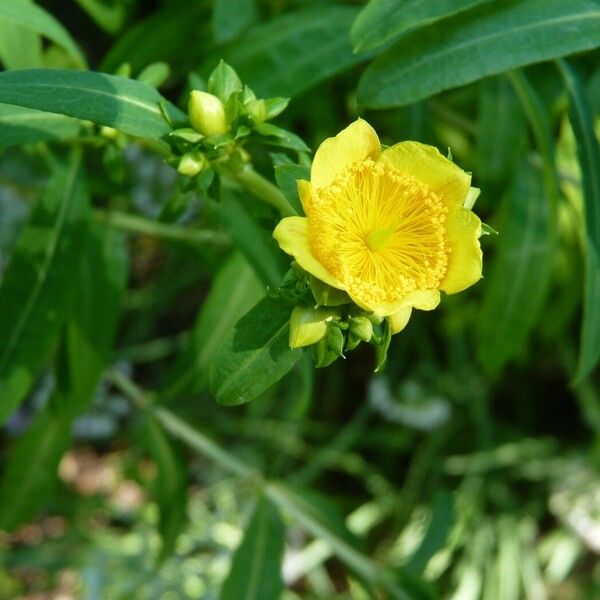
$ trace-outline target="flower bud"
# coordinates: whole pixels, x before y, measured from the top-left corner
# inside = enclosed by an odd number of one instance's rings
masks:
[[[289,344],[291,348],[298,348],[313,345],[323,338],[327,335],[328,323],[338,316],[336,312],[331,310],[301,306],[296,306],[292,311],[290,319],[290,329]]]
[[[352,317],[348,320],[349,324],[349,331],[357,338],[366,342],[370,341],[373,335],[373,325],[370,319],[364,315],[360,315],[355,317]]]
[[[336,306],[349,303],[351,300],[345,291],[332,287],[313,276],[310,276],[310,284],[313,295],[317,304],[321,306]]]
[[[205,166],[206,162],[203,156],[199,154],[187,153],[181,157],[177,169],[180,174],[190,177],[193,177],[199,174]]]
[[[227,132],[229,128],[226,118],[224,106],[220,99],[213,95],[205,92],[195,90],[191,92],[188,107],[189,119],[192,127],[204,135],[209,136],[223,134]]]
[[[261,124],[266,120],[267,116],[267,109],[265,101],[262,99],[255,99],[250,100],[246,102],[244,106],[248,114],[252,120],[256,124]]]

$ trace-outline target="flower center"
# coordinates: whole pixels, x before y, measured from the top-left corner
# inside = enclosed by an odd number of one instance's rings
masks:
[[[426,185],[409,175],[401,173],[386,165],[369,159],[349,165],[330,185],[316,190],[307,208],[312,248],[316,258],[342,283],[357,302],[367,307],[382,303],[392,303],[401,300],[415,290],[437,289],[447,270],[449,247],[445,235],[445,221],[448,210],[438,196]]]

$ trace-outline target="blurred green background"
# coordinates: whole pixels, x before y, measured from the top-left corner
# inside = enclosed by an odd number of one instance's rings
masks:
[[[185,111],[188,96],[223,58],[258,95],[290,97],[290,107],[275,121],[315,148],[360,115],[374,125],[384,145],[411,138],[447,150],[483,191],[474,210],[498,233],[483,237],[484,280],[458,296],[445,297],[436,312],[414,312],[407,329],[393,338],[386,369],[374,375],[372,349],[363,347],[318,372],[306,355],[284,378],[248,406],[220,407],[207,389],[207,372],[228,330],[271,287],[278,287],[289,263],[270,236],[280,216],[243,191],[227,209],[185,185],[154,143],[73,119],[77,107],[34,114],[31,96],[19,101],[0,74],[0,196],[0,484],[0,598],[173,599],[186,598],[259,599],[451,598],[455,600],[572,599],[600,597],[600,444],[600,259],[600,156],[596,132],[600,131],[600,3],[595,0],[387,0],[332,2],[281,0],[39,0],[50,22],[25,12],[27,0],[0,2],[0,62],[6,71],[28,68],[88,69],[141,79]],[[60,230],[51,203],[69,195],[73,148],[82,148],[84,179]],[[256,169],[273,181],[273,165],[299,160],[295,153],[258,144],[248,146]],[[77,194],[89,196],[89,212],[79,216]],[[167,408],[165,414],[139,409],[150,402]],[[48,250],[65,231],[52,260]]]

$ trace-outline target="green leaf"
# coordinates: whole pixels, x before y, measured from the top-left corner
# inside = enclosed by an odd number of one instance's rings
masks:
[[[92,121],[98,124],[113,127],[128,134],[145,138],[158,139],[169,133],[172,129],[163,116],[160,106],[163,106],[175,124],[186,122],[187,118],[181,111],[167,101],[154,89],[141,82],[95,72],[82,72],[58,69],[33,69],[18,71],[9,71],[0,73],[0,102],[69,116]]]
[[[159,529],[162,540],[162,546],[159,561],[163,560],[173,553],[178,535],[184,527],[186,520],[187,495],[185,467],[177,455],[170,440],[166,435],[156,418],[150,414],[145,414],[142,433],[142,442],[152,457],[157,467],[157,478],[152,493],[160,511]]]
[[[285,531],[284,526],[276,509],[269,501],[262,496],[258,502],[245,533],[244,537],[234,556],[231,569],[223,585],[219,596],[219,600],[263,600],[279,598],[283,588],[283,583],[281,574]]]
[[[454,508],[452,495],[448,492],[442,489],[436,493],[433,502],[431,521],[426,534],[421,543],[412,555],[404,568],[407,572],[414,573],[422,573],[432,556],[437,552],[442,549],[454,524],[455,520]]]
[[[242,91],[243,85],[236,71],[228,64],[221,60],[218,65],[211,73],[208,79],[207,85],[208,92],[220,98],[225,104],[233,93]]]
[[[310,180],[310,168],[304,165],[290,164],[276,165],[274,170],[276,183],[284,194],[289,202],[299,215],[303,215],[304,213],[297,189],[297,179]]]
[[[237,324],[225,340],[221,352],[214,358],[209,377],[210,389],[219,403],[226,405],[238,405],[252,400],[284,376],[302,356],[302,350],[289,348],[289,320],[291,309],[289,305],[276,298],[266,297],[248,312]]]
[[[188,73],[184,67],[199,58],[204,47],[202,42],[208,31],[208,19],[206,2],[169,2],[164,9],[154,12],[147,18],[136,22],[133,26],[122,33],[101,62],[99,70],[114,73],[125,63],[129,63],[135,74],[153,62],[162,61],[167,63],[176,71]]]
[[[215,277],[209,292],[201,307],[191,332],[191,339],[171,380],[162,395],[170,398],[180,395],[183,391],[200,392],[206,386],[209,364],[213,357],[219,352],[226,337],[239,319],[255,305],[264,295],[264,286],[243,254],[236,252],[224,264]]]
[[[223,59],[234,67],[244,81],[260,96],[295,96],[323,81],[365,60],[365,56],[358,56],[353,53],[348,38],[348,31],[357,13],[355,8],[335,4],[302,10],[277,17],[265,23],[252,28],[229,46],[223,49]]]
[[[265,137],[265,143],[284,148],[295,150],[301,152],[308,152],[311,150],[300,137],[289,131],[268,123],[264,123],[255,127],[254,131],[260,135]]]
[[[6,147],[51,140],[60,140],[77,138],[81,126],[77,120],[66,116],[5,104],[0,104],[0,147]]]
[[[73,59],[78,67],[85,68],[86,64],[85,58],[68,32],[51,14],[36,4],[19,0],[3,0],[0,4],[0,25],[4,25],[22,27],[47,38],[65,50]]]
[[[600,8],[596,0],[526,0],[508,0],[484,6],[465,15],[459,15],[408,35],[383,54],[368,67],[360,81],[358,90],[359,102],[366,107],[383,108],[407,104],[473,81],[514,68],[594,48],[600,44]]]
[[[244,204],[236,195],[230,192],[223,192],[222,201],[217,210],[220,221],[244,254],[264,283],[274,288],[278,288],[285,273],[280,261],[281,256],[273,242],[272,235],[261,228]]]
[[[505,77],[497,77],[490,80],[483,81],[480,88],[476,154],[477,166],[476,171],[478,179],[489,184],[501,185],[509,182],[522,154],[519,150],[523,148],[524,136],[524,123],[523,114],[516,95]]]
[[[350,36],[355,52],[377,48],[412,31],[432,24],[436,22],[484,3],[491,0],[437,0],[433,2],[429,0],[370,0],[366,7],[362,9],[352,26]]]
[[[58,398],[62,412],[74,416],[86,410],[93,397],[110,355],[118,323],[128,272],[126,239],[122,233],[112,228],[105,228],[91,222],[86,225],[82,242],[80,262],[76,271],[73,293],[77,300],[69,312],[62,344],[57,383],[61,393]]]
[[[115,34],[121,29],[125,21],[126,15],[126,9],[125,4],[119,2],[112,4],[107,4],[101,0],[76,0],[80,7],[103,29],[109,33]]]
[[[32,518],[51,492],[57,481],[57,470],[60,459],[70,444],[70,420],[54,413],[47,407],[36,415],[34,422],[28,429],[15,443],[0,480],[0,492],[2,500],[0,504],[0,530],[10,531]]]
[[[540,176],[523,166],[517,173],[517,177],[504,202],[504,219],[498,227],[501,234],[496,238],[497,252],[490,274],[484,281],[484,301],[481,309],[478,330],[478,356],[485,367],[492,371],[499,370],[520,352],[538,318],[548,285],[552,261],[552,234],[550,226],[550,206]]]
[[[586,261],[584,291],[584,308],[579,359],[575,381],[580,382],[594,369],[600,359],[600,314],[598,310],[600,298],[600,147],[594,131],[594,123],[590,107],[578,76],[569,64],[564,61],[559,61],[559,68],[569,95],[570,109],[570,120],[577,142],[577,151],[581,169],[585,210],[586,238]]]
[[[30,29],[18,25],[0,24],[0,62],[3,63],[6,69],[19,69],[44,67],[44,60],[41,37]],[[29,3],[29,0],[21,0],[21,3]]]
[[[74,281],[72,275],[73,259],[78,256],[79,231],[85,208],[86,198],[80,173],[80,159],[74,155],[66,165],[58,164],[44,195],[34,208],[29,221],[17,242],[6,270],[0,289],[0,366],[0,424],[6,420],[28,393],[40,367],[49,353],[68,310]]]
[[[256,0],[215,0],[213,7],[213,19],[212,23],[215,40],[219,43],[227,42],[236,37],[245,29],[257,20],[258,14]]]

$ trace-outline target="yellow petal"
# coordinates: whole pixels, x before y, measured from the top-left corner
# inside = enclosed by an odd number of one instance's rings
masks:
[[[380,141],[375,131],[365,120],[358,119],[343,130],[336,136],[325,140],[319,147],[315,154],[311,171],[311,185],[318,188],[328,185],[334,180],[338,173],[351,164],[369,158],[376,160],[380,153]]]
[[[404,308],[389,316],[388,319],[392,335],[396,334],[405,328],[411,316],[412,308],[408,307],[409,308]]]
[[[421,310],[433,310],[439,305],[440,299],[440,294],[438,290],[416,290],[395,303],[380,303],[376,305],[368,306],[364,305],[358,298],[352,298],[357,305],[380,316],[389,316],[394,314],[401,310],[408,308],[415,308]]]
[[[408,174],[428,185],[431,190],[440,196],[446,205],[450,208],[463,205],[470,188],[471,176],[459,168],[456,164],[442,156],[438,150],[432,146],[427,145],[412,141],[403,141],[383,151],[379,160],[389,165],[400,172]]]
[[[297,182],[297,188],[300,200],[303,208],[304,214],[307,214],[309,204],[310,204],[311,191],[311,187],[310,182],[300,179]]]
[[[481,220],[471,211],[463,208],[459,208],[450,212],[446,222],[447,234],[451,250],[449,255],[448,270],[439,288],[449,294],[457,293],[474,284],[482,277],[482,254],[479,241],[481,233]]]
[[[338,288],[343,289],[344,286],[334,277],[330,274],[324,266],[314,257],[310,244],[308,224],[308,220],[303,217],[294,216],[282,219],[273,232],[274,237],[283,251],[293,256],[299,265],[308,272],[329,285]]]

